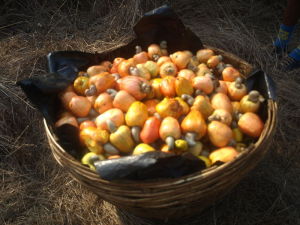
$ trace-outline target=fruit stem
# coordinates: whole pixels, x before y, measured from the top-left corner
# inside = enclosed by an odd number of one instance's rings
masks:
[[[195,146],[196,144],[195,137],[196,139],[196,133],[192,132],[188,132],[187,134],[186,132],[185,139],[187,142],[189,146]]]
[[[107,143],[103,145],[103,147],[106,153],[110,155],[114,155],[119,154],[119,152],[117,148],[110,143]]]
[[[136,45],[138,46],[135,47],[136,51],[136,55],[137,54],[142,52],[142,50],[141,46]]]
[[[156,112],[152,115],[154,116],[160,120],[161,120],[161,117],[159,113]]]
[[[221,119],[219,115],[212,115],[208,117],[208,121],[210,122],[215,120],[216,121],[221,121]]]
[[[260,93],[258,91],[254,90],[250,91],[250,92],[248,96],[248,100],[253,102],[256,103],[260,100],[259,99]]]
[[[114,97],[116,96],[118,92],[114,89],[107,89],[106,91],[112,98],[116,98]]]
[[[141,128],[138,126],[133,126],[131,129],[131,133],[133,138],[136,143],[140,143],[141,142],[140,140],[140,136]]]
[[[94,164],[96,161],[100,161],[100,158],[98,156],[95,155],[91,156],[88,160],[88,164],[90,164],[94,166]]]
[[[141,87],[141,91],[144,93],[148,93],[146,94],[150,93],[151,89],[151,86],[149,84],[142,82]]]
[[[120,77],[120,74],[116,73],[113,73],[112,75],[115,79],[116,82],[119,78],[120,80],[121,75]]]
[[[80,123],[84,122],[85,121],[90,119],[87,117],[79,117],[81,118],[77,118],[77,122]]]
[[[129,70],[130,74],[134,76],[140,76],[139,71],[136,67],[130,67]]]
[[[163,49],[167,49],[167,41],[164,40],[160,42],[160,48]]]
[[[160,57],[160,56],[156,54],[155,53],[152,57],[154,61],[157,61]]]
[[[175,146],[175,141],[174,137],[170,136],[168,136],[165,140],[165,141],[168,146],[168,150],[173,150]]]
[[[117,129],[117,127],[114,122],[110,119],[109,119],[106,121],[107,125],[108,128],[111,133],[115,132]]]
[[[242,87],[242,78],[241,77],[237,77],[235,81],[235,86],[237,89],[241,89]]]
[[[181,97],[181,98],[191,106],[194,104],[194,98],[190,95],[186,94],[182,94]]]
[[[97,89],[95,85],[93,84],[89,87],[90,88],[85,90],[85,95],[88,96],[93,96],[97,94]]]

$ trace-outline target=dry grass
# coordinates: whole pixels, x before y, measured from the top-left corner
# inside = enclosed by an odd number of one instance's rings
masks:
[[[46,72],[46,62],[43,56],[54,50],[73,49],[92,52],[96,51],[100,52],[127,42],[132,36],[131,28],[143,13],[166,2],[162,0],[92,1],[67,0],[63,1],[21,0],[17,1],[7,0],[0,10],[0,69],[2,73],[0,79],[0,167],[2,180],[0,194],[0,223],[13,225],[22,224],[100,224],[107,225],[116,224],[139,225],[161,224],[157,222],[139,218],[118,210],[89,192],[72,180],[66,172],[60,168],[51,155],[41,124],[41,116],[26,100],[20,89],[14,85],[16,80],[30,76],[35,76]],[[215,224],[276,225],[300,224],[299,207],[300,191],[299,187],[300,183],[299,127],[300,103],[299,96],[300,70],[290,73],[283,73],[276,70],[277,60],[270,56],[271,39],[274,38],[281,16],[282,5],[270,0],[258,1],[249,0],[245,1],[239,0],[226,1],[208,0],[197,1],[193,0],[181,1],[168,1],[188,26],[201,37],[204,43],[228,50],[264,69],[274,78],[278,86],[279,120],[278,129],[269,153],[263,162],[240,183],[230,194],[217,204],[191,219],[182,221],[171,222],[167,224],[202,224],[211,225]]]

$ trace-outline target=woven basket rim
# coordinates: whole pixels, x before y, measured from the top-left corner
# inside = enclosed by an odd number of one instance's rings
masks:
[[[63,159],[68,161],[69,166],[75,167],[88,179],[93,180],[100,183],[113,186],[137,186],[150,187],[154,186],[158,187],[160,186],[162,187],[174,184],[179,185],[191,181],[198,179],[214,176],[218,174],[222,171],[226,171],[227,168],[232,167],[239,163],[247,158],[247,156],[258,150],[260,145],[264,142],[268,141],[268,137],[275,131],[274,127],[276,124],[277,104],[275,100],[271,99],[267,99],[268,109],[268,114],[262,134],[256,142],[246,150],[242,152],[232,161],[218,166],[214,166],[207,169],[177,178],[168,178],[151,180],[139,181],[130,180],[112,181],[105,180],[100,177],[96,172],[85,166],[78,160],[77,160],[61,147],[59,143],[55,139],[45,119],[43,119],[44,127],[46,131],[49,142],[51,141],[59,151],[59,153],[65,158]],[[253,70],[253,66],[247,62],[237,56],[233,54],[217,48],[207,45],[203,45],[207,48],[213,49],[221,54],[225,54],[230,57],[235,59],[240,63],[246,65],[249,69],[247,72],[246,76]],[[65,167],[60,161],[59,157],[53,154],[56,160],[61,166]],[[51,148],[52,154],[54,150]]]

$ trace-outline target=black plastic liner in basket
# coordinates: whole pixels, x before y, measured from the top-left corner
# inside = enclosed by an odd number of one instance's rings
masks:
[[[98,161],[94,163],[96,169],[103,179],[112,180],[119,180],[123,179],[132,180],[140,180],[162,178],[177,178],[206,168],[204,161],[200,160],[192,154],[188,153],[180,155],[176,155],[172,153],[166,153],[159,151],[155,151],[137,155],[133,155],[124,157],[117,159]]]
[[[90,66],[98,64],[102,61],[107,60],[111,61],[117,57],[128,58],[135,54],[135,46],[138,45],[145,49],[152,43],[159,43],[164,40],[168,42],[168,51],[170,54],[179,50],[189,50],[194,53],[203,47],[201,40],[190,29],[185,26],[173,10],[169,7],[165,5],[145,14],[134,27],[134,31],[136,36],[130,43],[114,50],[101,53],[90,53],[75,51],[60,51],[49,53],[47,57],[49,69],[49,73],[35,77],[22,80],[17,82],[29,99],[43,115],[59,143],[66,151],[77,159],[81,158],[83,153],[79,143],[78,132],[76,128],[69,125],[65,125],[57,129],[53,129],[53,125],[57,119],[57,115],[61,107],[62,107],[57,95],[76,79],[79,71],[84,71]],[[196,157],[192,156],[181,156],[167,155],[160,152],[153,152],[155,153],[133,156],[126,156],[118,159],[108,160],[96,163],[97,170],[101,175],[101,177],[108,180],[119,179],[125,179],[138,180],[170,177],[174,178],[189,174],[200,170],[204,168],[203,162]],[[246,81],[249,90],[254,89],[259,90],[266,99],[270,98],[274,99],[274,85],[270,78],[262,71],[255,71]],[[194,166],[196,161],[199,166]],[[266,106],[262,110],[266,112]]]

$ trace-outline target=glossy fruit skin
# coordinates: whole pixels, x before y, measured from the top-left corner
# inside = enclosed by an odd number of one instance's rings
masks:
[[[85,141],[83,139],[87,137],[93,140],[102,144],[103,144],[107,143],[109,138],[109,134],[106,130],[102,130],[96,127],[90,126],[85,128],[84,128],[80,131],[80,135],[81,141]]]
[[[210,49],[201,49],[197,51],[196,56],[200,64],[201,63],[206,63],[210,57],[214,55],[214,52]]]
[[[182,108],[182,114],[180,115],[185,115],[189,113],[190,109],[189,105],[180,97],[176,97],[175,100],[177,100],[180,105]]]
[[[177,96],[182,96],[182,94],[185,94],[192,95],[194,91],[192,84],[190,81],[182,77],[177,77],[175,83],[175,89]]]
[[[195,99],[195,100],[192,107],[191,106],[191,110],[196,110],[200,111],[203,116],[205,119],[212,114],[214,110],[208,98],[209,97],[201,96],[203,95],[198,95]]]
[[[169,146],[167,144],[163,144],[160,149],[160,151],[167,153],[172,153],[175,151],[169,150]]]
[[[206,133],[207,127],[206,123],[201,113],[197,110],[193,110],[189,112],[189,113],[183,120],[181,123],[181,128],[184,134],[185,133],[189,133],[187,132],[196,133],[197,135],[196,139],[198,140],[203,137]]]
[[[126,59],[128,60],[123,60],[118,66],[118,72],[122,78],[123,77],[129,76],[131,75],[130,72],[129,68],[132,67],[134,67],[135,66],[133,62],[133,60],[132,60]]]
[[[143,51],[139,53],[138,53],[133,56],[133,60],[135,64],[138,64],[147,62],[149,58],[148,59],[148,55],[147,52]]]
[[[150,117],[145,121],[142,131],[141,129],[140,138],[141,139],[143,143],[149,144],[154,142],[160,137],[159,134],[159,130],[161,122],[159,118],[152,116],[154,117]]]
[[[180,154],[187,151],[188,149],[188,144],[186,140],[181,139],[177,139],[175,142],[175,152]]]
[[[73,91],[65,90],[67,91],[64,91],[60,94],[58,96],[61,101],[63,105],[66,110],[69,110],[69,104],[71,100],[74,96],[77,96],[75,92]]]
[[[170,55],[170,57],[172,61],[177,67],[180,70],[186,68],[191,58],[190,54],[186,52],[182,51],[178,51]]]
[[[256,114],[251,112],[245,112],[240,118],[238,122],[238,126],[241,131],[247,135],[251,137],[257,138],[260,137],[261,134],[264,128],[264,124],[260,117]]]
[[[240,101],[247,93],[247,89],[245,85],[243,84],[237,84],[236,82],[232,82],[228,87],[228,95],[232,101]],[[240,85],[238,89],[237,85]]]
[[[115,108],[112,108],[103,113],[96,118],[95,122],[98,128],[103,129],[109,131],[109,129],[107,125],[107,121],[110,120],[118,127],[124,124],[125,121],[123,112],[119,109]]]
[[[135,102],[131,104],[125,116],[125,120],[127,125],[133,127],[131,126],[135,126],[142,127],[143,126],[148,117],[148,111],[147,106],[143,103],[139,101],[135,101]]]
[[[233,112],[233,109],[232,104],[228,96],[222,93],[216,93],[216,94],[212,96],[211,103],[211,104],[214,109],[223,109],[231,113]]]
[[[160,86],[163,79],[161,78],[154,78],[156,79],[152,79],[150,82],[151,86],[153,90],[154,94],[153,98],[160,99],[164,97],[161,91],[161,90]]]
[[[162,55],[161,49],[159,45],[155,44],[150,44],[152,45],[149,45],[147,50],[148,52],[148,57],[151,59],[155,59],[155,55],[160,56]]]
[[[217,147],[223,147],[227,146],[232,139],[233,137],[232,131],[230,127],[225,124],[218,121],[213,121],[209,123],[207,131],[208,131],[208,135],[209,139],[212,143],[214,145]]]
[[[239,71],[233,67],[226,67],[222,72],[222,76],[224,81],[234,82],[236,79],[237,78],[241,76]]]
[[[154,78],[158,76],[159,68],[156,62],[148,60],[148,61],[144,63],[144,68],[146,68],[150,74],[152,79],[153,78]]]
[[[115,132],[111,133],[110,137],[109,138],[110,143],[114,145],[118,150],[124,153],[131,153],[134,147],[134,142],[132,138],[130,129],[129,127],[125,125],[121,125]]]
[[[151,90],[151,86],[148,80],[135,76],[127,76],[119,80],[119,86],[120,90],[122,90],[126,91],[131,95],[138,101],[144,99],[150,91]]]
[[[197,68],[196,76],[205,76],[205,74],[208,74],[213,73],[211,71],[206,64],[202,63],[198,65]]]
[[[162,56],[158,59],[157,64],[159,68],[160,68],[162,64],[164,64],[166,62],[172,62],[170,58],[171,57],[166,56]]]
[[[105,91],[110,88],[113,88],[115,85],[115,79],[111,74],[107,72],[105,72],[95,75],[89,79],[89,85],[95,85],[97,90],[98,95],[99,94]]]
[[[144,64],[137,64],[136,67],[138,71],[139,77],[141,77],[147,80],[150,80],[151,79],[151,75],[150,73],[146,68],[145,66],[144,68]]]
[[[222,56],[220,55],[215,55],[213,56],[212,56],[208,59],[207,64],[209,68],[213,68],[217,67],[217,66],[222,60]]]
[[[181,134],[181,130],[180,126],[178,122],[175,118],[171,117],[167,117],[162,120],[159,132],[160,136],[161,139],[164,140],[168,137],[172,137],[175,139],[179,139]]]
[[[186,79],[190,82],[192,82],[192,80],[196,75],[192,70],[188,69],[183,69],[178,72],[178,77],[182,77]]]
[[[76,93],[80,95],[84,95],[85,94],[85,90],[89,88],[89,78],[84,76],[79,76],[75,79],[74,84],[74,89]]]
[[[101,154],[97,154],[93,152],[89,152],[87,153],[82,157],[81,161],[83,165],[86,165],[90,167],[90,169],[95,170],[96,170],[93,164],[92,163],[91,159],[93,158],[97,158],[99,160],[105,160],[105,157]]]
[[[211,160],[212,164],[216,163],[218,161],[224,162],[224,163],[232,161],[235,157],[237,157],[239,153],[237,152],[235,148],[231,147],[224,147],[214,150],[211,154],[210,152],[209,159]]]
[[[214,86],[212,80],[207,76],[198,76],[193,79],[193,86],[194,88],[202,91],[207,94],[209,94],[213,92]]]
[[[148,152],[155,151],[155,149],[151,146],[147,144],[143,143],[139,144],[134,148],[134,149],[132,154],[135,155],[142,154]]]
[[[153,115],[156,111],[156,106],[159,102],[159,100],[155,99],[151,99],[146,101],[143,103],[147,106],[148,114],[149,115]]]
[[[105,67],[107,70],[107,71],[111,71],[110,70],[112,67],[113,66],[111,62],[107,60],[106,61],[102,61],[100,64],[100,65]]]
[[[114,59],[112,66],[110,70],[110,73],[118,73],[118,67],[121,62],[125,60],[125,59],[121,57],[118,57]]]
[[[92,106],[90,102],[86,97],[80,96],[74,96],[69,103],[69,108],[70,110],[75,116],[80,117],[86,117],[89,113],[91,109]]]
[[[176,75],[178,71],[177,67],[176,66],[173,62],[166,62],[164,63],[160,66],[159,73],[162,78],[166,77],[167,76],[176,76]]]
[[[166,97],[175,97],[176,95],[176,87],[175,89],[176,78],[172,76],[168,76],[164,77],[160,85],[160,90],[162,94]]]
[[[219,80],[219,84],[220,86],[215,89],[215,92],[218,93],[222,93],[226,95],[227,95],[228,91],[227,85],[225,81]]]
[[[197,157],[204,162],[206,166],[206,168],[209,168],[212,164],[211,160],[208,158],[204,156],[200,155]]]
[[[246,95],[241,99],[240,104],[240,111],[243,113],[250,112],[254,113],[258,112],[260,106],[260,102],[259,101],[255,102],[249,100],[249,95]]]
[[[114,107],[113,106],[112,98],[108,93],[104,92],[105,93],[101,93],[96,99],[94,104],[94,108],[101,114],[110,109]]]
[[[162,118],[169,117],[173,117],[177,119],[183,114],[183,108],[180,103],[180,102],[173,98],[164,98],[161,102],[156,105],[156,110],[158,113]]]
[[[223,109],[216,109],[209,118],[210,119],[219,121],[229,126],[230,126],[232,121],[232,117],[231,113],[230,113],[227,111]]]
[[[246,146],[252,138],[246,138],[244,142],[242,136],[259,137],[263,129],[263,123],[252,116],[246,120],[244,115],[251,110],[251,105],[243,101],[239,91],[233,88],[233,83],[242,75],[238,70],[222,61],[222,58],[209,49],[198,50],[196,57],[189,51],[178,51],[169,56],[164,56],[168,51],[161,46],[154,44],[149,47],[148,52],[139,52],[130,59],[116,58],[113,63],[105,61],[90,69],[88,74],[83,70],[78,78],[83,79],[82,83],[74,82],[61,98],[65,101],[66,109],[70,110],[69,104],[73,98],[83,95],[100,114],[94,122],[92,121],[91,110],[88,115],[91,120],[79,122],[89,118],[77,118],[73,116],[74,112],[56,123],[71,124],[78,127],[80,132],[92,129],[102,130],[110,135],[106,146],[95,140],[82,141],[96,156],[106,150],[109,141],[110,146],[120,147],[122,153],[110,154],[106,152],[104,157],[121,157],[128,154],[139,154],[161,148],[165,151],[180,154],[187,151],[200,158],[209,165],[218,161],[229,162],[237,155],[232,149],[240,151],[239,144]],[[101,77],[120,72],[121,78],[116,74],[112,75],[114,79],[113,85],[106,86],[110,82]],[[209,155],[200,152],[210,152],[214,145],[216,149],[210,159],[201,157]],[[107,127],[108,119],[116,125],[116,129]],[[97,94],[91,96],[94,84],[97,89]],[[235,149],[227,145],[234,145],[234,141],[238,142]],[[210,120],[211,116],[216,116],[220,119]],[[114,89],[118,92],[111,92],[108,88]],[[135,128],[139,129],[136,133],[132,132]],[[221,75],[225,80],[218,80]],[[131,106],[138,102],[139,106]],[[248,109],[242,110],[241,105]],[[83,82],[88,79],[87,85]],[[91,93],[86,93],[87,88]],[[199,141],[202,137],[203,144]],[[142,141],[141,145],[135,146]],[[204,146],[209,142],[208,146]]]
[[[113,103],[113,107],[120,109],[124,112],[127,112],[131,104],[137,100],[131,95],[127,92],[123,90],[118,91],[118,92],[114,98]]]
[[[85,146],[92,152],[99,154],[103,153],[103,147],[102,145],[106,143],[108,140],[109,135],[107,131],[103,130],[93,127],[88,127],[81,130],[79,135],[80,141],[80,142]]]
[[[89,77],[90,77],[100,74],[104,72],[108,72],[108,70],[105,66],[99,65],[94,65],[96,66],[92,66],[87,69],[87,73]]]
[[[79,129],[82,130],[89,127],[95,127],[96,129],[96,125],[95,122],[94,122],[90,120],[87,120],[81,123],[80,124]]]

